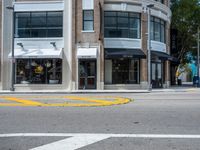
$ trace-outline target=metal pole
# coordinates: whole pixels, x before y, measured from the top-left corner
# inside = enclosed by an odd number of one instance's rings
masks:
[[[151,37],[150,32],[151,28],[150,24],[151,26],[150,20],[151,12],[150,7],[146,7],[148,8],[148,41],[147,48],[148,52],[147,50],[148,56],[148,91],[151,91],[152,90],[151,77]]]
[[[12,75],[11,80],[11,84],[10,91],[14,91],[15,90],[14,86],[15,80],[15,65],[14,50],[14,32],[15,28],[14,15],[14,7],[5,7],[8,9],[12,11],[12,41],[11,54],[11,58],[12,56],[11,60],[12,58],[11,62],[12,60],[11,67],[12,70],[11,71],[11,77]]]

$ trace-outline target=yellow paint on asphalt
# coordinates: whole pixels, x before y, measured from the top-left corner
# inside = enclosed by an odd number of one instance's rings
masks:
[[[83,97],[73,96],[66,96],[65,98],[73,100],[76,100],[81,101],[79,100],[83,101],[95,103],[101,103],[106,104],[104,103],[108,104],[113,103],[111,101],[103,100],[95,99],[91,99],[87,97]]]
[[[21,99],[14,97],[5,97],[6,100],[13,101],[24,104],[24,105],[37,106],[41,106],[45,104],[39,102],[28,100]]]
[[[54,107],[81,107],[100,106],[107,106],[116,105],[125,104],[131,101],[131,99],[127,98],[118,97],[108,96],[92,96],[88,97],[72,96],[24,96],[18,97],[4,96],[0,96],[0,100],[1,99],[9,101],[16,102],[18,103],[0,103],[0,106],[41,106],[45,107],[49,106]],[[39,101],[42,101],[42,97],[44,99],[59,99],[59,98],[63,100],[64,98],[65,102],[61,103],[45,103]],[[41,100],[27,100],[28,99],[26,98],[31,99],[37,98]],[[77,101],[82,102],[84,103],[77,103]],[[71,101],[75,101],[76,103],[71,102]],[[70,100],[70,102],[67,102],[67,100]],[[48,100],[48,102],[52,101],[50,100]],[[24,99],[25,98],[27,99]]]
[[[29,105],[24,104],[20,103],[0,103],[0,106],[31,106]]]

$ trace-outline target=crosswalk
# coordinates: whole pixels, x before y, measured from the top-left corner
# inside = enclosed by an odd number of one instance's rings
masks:
[[[128,138],[156,139],[190,139],[188,140],[195,139],[200,140],[200,135],[195,135],[175,134],[93,134],[75,133],[77,134],[69,133],[19,133],[15,134],[0,134],[0,138],[22,137],[67,137],[63,139],[58,141],[32,148],[29,150],[65,150],[63,149],[70,150],[76,150],[95,143],[99,142],[103,140],[106,140],[110,138]]]

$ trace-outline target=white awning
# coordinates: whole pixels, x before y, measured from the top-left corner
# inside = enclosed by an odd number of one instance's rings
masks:
[[[61,58],[62,60],[62,49],[54,50],[56,49],[14,49],[14,58]],[[11,51],[8,56],[10,59],[12,55]]]
[[[97,48],[78,48],[77,53],[77,58],[95,58],[96,60],[97,56]]]

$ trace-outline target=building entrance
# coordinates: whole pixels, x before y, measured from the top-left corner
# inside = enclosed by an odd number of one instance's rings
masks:
[[[79,60],[79,89],[96,89],[96,60]]]
[[[152,72],[151,78],[152,76],[152,88],[162,88],[163,86],[163,70],[162,72],[163,68],[162,70],[163,66],[162,68],[162,63],[152,62],[152,70],[151,74]]]

